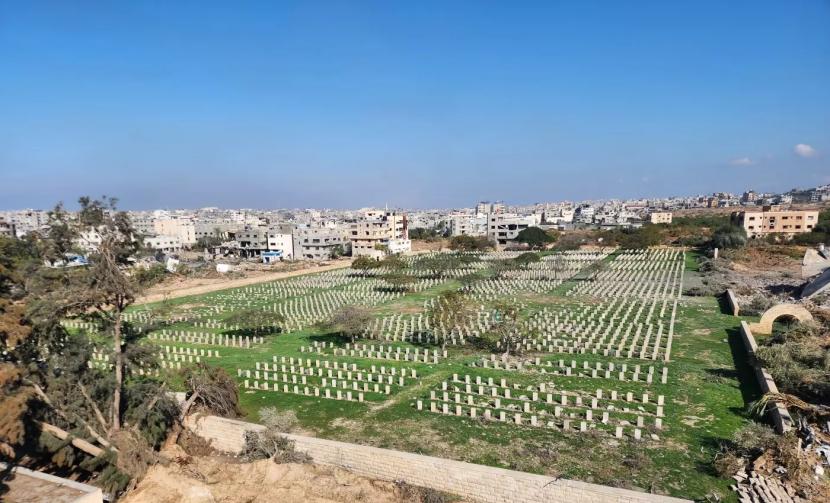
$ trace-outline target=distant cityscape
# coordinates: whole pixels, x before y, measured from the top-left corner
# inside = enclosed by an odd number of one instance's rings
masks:
[[[204,250],[213,255],[233,255],[243,258],[260,258],[265,262],[273,260],[328,260],[346,254],[379,259],[386,255],[411,252],[411,230],[421,229],[431,236],[450,237],[463,235],[486,238],[499,248],[508,247],[523,229],[536,226],[546,230],[603,229],[641,227],[644,223],[670,224],[674,212],[699,209],[732,208],[744,210],[736,213],[736,224],[744,227],[750,237],[766,232],[792,233],[809,231],[813,226],[806,221],[816,218],[818,214],[793,215],[773,214],[771,219],[755,207],[780,212],[785,206],[818,204],[830,201],[830,184],[805,190],[795,189],[780,194],[746,191],[741,194],[719,192],[708,195],[660,198],[571,202],[567,201],[514,206],[502,201],[482,201],[470,207],[450,209],[364,209],[350,210],[311,209],[278,209],[270,210],[205,208],[193,209],[129,211],[135,229],[141,235],[146,248],[165,253],[175,253],[185,249]],[[49,209],[25,209],[0,212],[0,235],[19,237],[47,228]],[[93,232],[82,233],[80,246],[88,250],[95,250],[99,239]],[[805,221],[789,225],[788,218]]]

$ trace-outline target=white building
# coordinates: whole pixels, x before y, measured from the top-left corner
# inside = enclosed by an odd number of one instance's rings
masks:
[[[167,253],[177,252],[182,249],[182,244],[178,236],[160,235],[153,236],[144,237],[144,247]]]
[[[519,233],[523,230],[529,227],[538,226],[541,221],[540,215],[535,215],[521,216],[513,214],[491,214],[488,218],[488,223],[487,236],[489,240],[494,242],[501,246],[507,245],[511,241],[515,240]]]
[[[280,233],[274,232],[270,228],[267,235],[267,247],[268,251],[279,252],[282,259],[289,260],[294,260],[294,243],[292,234]]]
[[[487,233],[487,215],[452,215],[449,217],[450,231],[451,236],[458,236],[462,235],[475,236],[485,236]]]
[[[353,256],[367,256],[379,259],[391,253],[406,253],[411,251],[411,242],[408,237],[408,222],[405,214],[387,210],[371,210],[365,212],[362,218],[350,225],[350,236]]]
[[[192,220],[186,219],[159,219],[154,221],[154,230],[156,235],[176,236],[183,246],[191,246],[196,243],[196,231],[195,224]]]
[[[649,221],[653,224],[671,224],[672,222],[673,214],[670,212],[652,212],[649,216]]]

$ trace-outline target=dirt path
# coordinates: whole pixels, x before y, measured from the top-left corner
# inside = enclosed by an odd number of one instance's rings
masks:
[[[323,266],[314,266],[304,269],[263,274],[252,277],[229,280],[203,280],[209,283],[186,286],[176,285],[170,285],[151,290],[149,294],[138,299],[135,304],[144,304],[177,298],[203,294],[225,289],[234,288],[282,279],[298,276],[345,268],[351,264],[351,259],[341,259],[335,263]]]

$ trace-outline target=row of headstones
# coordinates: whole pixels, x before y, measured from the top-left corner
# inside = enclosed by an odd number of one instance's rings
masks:
[[[318,368],[350,371],[355,372],[359,371],[368,373],[395,376],[400,375],[406,377],[408,373],[410,378],[417,378],[417,371],[413,368],[379,366],[371,365],[370,369],[359,369],[356,364],[352,363],[315,359],[315,360],[299,358],[280,356],[278,361],[276,355],[272,357],[271,369],[267,362],[256,362],[256,370],[276,370],[275,364],[287,365],[296,365],[309,368]]]
[[[294,298],[282,303],[274,304],[273,310],[285,319],[284,325],[287,331],[294,331],[303,329],[331,316],[336,310],[346,305],[356,304],[370,306],[385,302],[391,301],[405,295],[400,292],[371,290],[360,294],[351,292],[337,291],[332,292],[328,291],[319,292],[305,297]]]
[[[524,389],[518,384],[514,383],[510,385],[505,378],[501,378],[498,383],[491,377],[487,377],[486,381],[480,376],[475,376],[475,381],[469,374],[465,374],[463,380],[459,379],[458,374],[453,374],[452,379],[441,383],[441,387],[442,391],[446,391],[452,383],[463,384],[470,387],[474,385],[479,387],[479,394],[485,394],[481,388],[485,386],[491,388],[491,394],[493,397],[502,396],[505,398],[512,399],[510,390],[531,392],[533,401],[538,400],[538,393],[548,393],[548,384],[543,382],[536,386],[529,386]],[[625,402],[635,402],[634,393],[629,391],[625,395]],[[595,399],[602,400],[605,393],[601,388],[597,388]],[[618,394],[616,390],[610,390],[610,401],[618,401]],[[649,394],[643,392],[641,404],[646,404],[650,403]],[[666,398],[662,395],[657,395],[657,406],[663,406]],[[582,405],[582,400],[581,395],[574,395],[578,405]],[[564,396],[567,390],[562,390],[557,392],[563,395],[563,400],[567,400]],[[498,395],[498,390],[502,390],[502,395]],[[527,397],[522,398],[520,394],[520,399],[531,399]],[[552,391],[555,385],[552,385]],[[567,405],[566,401],[563,405]]]
[[[663,336],[663,325],[659,322],[657,333],[652,341],[652,325],[648,325],[645,336],[641,339],[642,325],[637,325],[634,336],[631,333],[633,326],[629,325],[624,334],[615,333],[611,336],[594,334],[587,337],[575,337],[559,338],[554,334],[527,337],[520,340],[520,344],[528,351],[536,350],[557,353],[566,352],[569,348],[580,349],[597,349],[602,350],[617,357],[648,359],[654,360],[658,358],[667,341]]]
[[[529,318],[525,326],[532,328],[555,328],[561,330],[606,330],[616,324],[631,323],[651,323],[659,304],[660,308],[658,318],[663,318],[670,299],[651,299],[651,302],[627,298],[615,298],[598,304],[576,306],[572,305],[561,307],[555,310],[547,307],[537,311]],[[641,322],[640,320],[645,311],[645,319]]]
[[[165,329],[160,332],[153,332],[147,335],[150,340],[165,341],[170,341],[194,344],[227,346],[225,347],[251,348],[252,344],[262,344],[265,338],[261,336],[256,336],[229,334],[221,334],[198,332],[193,332],[176,330],[169,332]]]
[[[134,371],[132,368],[126,367],[127,371],[142,376],[159,377],[159,370],[156,368],[153,369],[140,367]],[[94,369],[110,371],[114,369],[114,364],[110,363],[107,361],[88,361],[87,364],[89,369]],[[162,362],[162,366],[164,367],[164,362]]]
[[[415,348],[392,346],[385,346],[381,344],[376,347],[374,344],[354,343],[346,343],[345,350],[370,351],[370,352],[387,353],[410,354],[411,352],[417,355],[429,355],[429,350],[416,347]],[[305,347],[313,351],[329,349],[343,349],[337,347],[333,342],[317,341],[312,341],[312,346]],[[433,348],[432,355],[438,357],[439,351]],[[443,357],[447,356],[446,350],[443,350]]]
[[[232,328],[225,323],[217,320],[211,319],[200,321],[194,321],[191,323],[194,327],[199,328],[215,329],[222,330],[227,330]],[[238,326],[234,328],[238,330]]]
[[[202,357],[215,357],[219,359],[220,355],[218,350],[199,348],[182,347],[163,345],[164,353],[173,354],[201,356]]]
[[[263,384],[267,386],[267,382],[273,382],[275,390],[278,383],[298,385],[310,385],[319,387],[323,389],[327,388],[360,391],[368,393],[372,392],[385,395],[391,395],[392,385],[387,384],[353,381],[322,378],[318,383],[312,383],[308,382],[307,376],[301,376],[300,380],[296,379],[297,375],[292,375],[290,380],[287,375],[283,374],[281,380],[275,372],[269,379],[263,379]],[[260,380],[254,380],[255,387]],[[244,382],[250,382],[246,378]]]
[[[279,373],[277,370],[267,371],[263,370],[261,375],[259,370],[241,369],[237,369],[238,377],[243,377],[267,380],[280,380],[280,373],[283,382],[290,382],[297,383],[297,376],[301,376],[300,383],[306,384],[306,377],[318,378],[322,380],[324,387],[328,378],[335,382],[338,380],[358,383],[395,385],[395,376],[375,374],[361,371],[354,373],[349,371],[344,375],[342,370],[338,370],[335,377],[333,369],[327,369],[325,378],[323,374],[324,369],[318,368],[315,374],[314,368],[298,367],[291,366],[289,371],[284,365]],[[405,376],[397,376],[397,385],[402,386],[406,386],[406,380]],[[366,378],[364,381],[364,373]]]
[[[664,414],[663,405],[657,405],[655,412],[650,412],[643,406],[638,406],[634,409],[624,405],[620,407],[616,405],[610,400],[603,400],[606,405],[601,404],[599,398],[590,397],[590,408],[581,395],[575,395],[572,403],[564,390],[560,391],[559,400],[555,400],[554,393],[546,393],[542,400],[538,392],[533,392],[531,397],[524,395],[511,397],[508,389],[504,396],[498,395],[498,388],[490,388],[492,393],[486,394],[484,386],[479,386],[477,390],[472,389],[472,385],[466,385],[463,390],[457,386],[452,386],[451,390],[439,392],[435,390],[430,390],[430,400],[441,400],[445,402],[451,402],[449,393],[453,393],[454,403],[473,406],[477,405],[484,408],[512,410],[522,410],[528,413],[534,412],[534,405],[539,408],[539,414],[549,414],[547,407],[553,406],[555,416],[559,417],[563,410],[585,410],[587,419],[592,420],[594,411],[603,411],[609,413],[643,416],[647,415],[662,418]],[[608,414],[603,414],[603,422],[607,422]]]
[[[201,363],[201,357],[197,355],[188,355],[176,353],[167,353],[161,352],[158,354],[160,362],[165,363],[163,362],[175,363],[173,362],[192,363]]]
[[[656,275],[652,271],[619,269],[612,266],[608,269],[597,274],[591,282],[581,282],[568,291],[566,295],[586,294],[598,297],[619,297],[624,296],[647,297],[657,297],[674,296],[679,277],[683,269],[683,261],[679,260],[671,264],[666,268]]]
[[[456,383],[465,385],[465,393],[509,399],[539,401],[540,394],[546,394],[545,403],[552,403],[554,386],[549,390],[547,383],[541,383],[536,387],[530,386],[523,390],[519,384],[510,385],[503,377],[497,385],[493,378],[489,376],[486,385],[480,376],[476,376],[474,384],[469,375],[465,375],[463,381],[459,380],[457,374],[453,374],[452,381],[443,381],[441,385],[441,391],[447,391]],[[592,408],[596,408],[595,404],[600,400],[604,400],[614,402],[623,400],[616,390],[609,390],[609,397],[604,399],[605,393],[603,389],[598,388],[591,400]],[[558,390],[561,405],[568,405],[568,396],[573,396],[577,406],[582,406],[582,395],[564,390]],[[638,403],[633,392],[626,392],[624,401],[630,403],[651,404],[649,393],[643,393]],[[657,395],[657,415],[661,417],[665,399],[664,395]],[[520,393],[531,393],[531,397],[523,394],[516,397],[512,397],[512,390]],[[487,388],[491,389],[489,394],[485,392]],[[474,391],[473,386],[478,388]]]
[[[638,344],[643,325],[636,322],[647,305],[641,303],[624,301],[614,306],[614,302],[608,303],[603,307],[595,310],[582,310],[571,323],[566,323],[570,316],[566,311],[560,320],[561,311],[555,312],[544,309],[533,314],[523,327],[531,334],[522,341],[527,349],[546,350],[560,352],[557,348],[546,348],[556,341],[552,346],[559,346],[566,349],[571,346],[590,348],[594,347],[612,349],[616,346],[619,351],[626,349],[629,357],[634,356],[638,349],[640,358],[656,359],[660,353],[663,337],[663,323],[657,320],[657,333],[653,342],[651,338],[652,324],[647,324],[645,338],[638,348]],[[639,303],[639,308],[631,321],[626,323],[634,308]],[[632,328],[636,326],[636,332],[633,339],[629,344]],[[656,303],[652,303],[648,313],[656,309]],[[575,337],[578,345],[567,341]],[[624,328],[626,327],[621,341],[617,342]],[[625,313],[620,312],[627,305]]]
[[[420,313],[409,315],[395,314],[375,319],[371,325],[367,327],[363,334],[365,338],[393,341],[457,345],[464,344],[467,338],[477,336],[491,328],[494,322],[491,311],[483,306],[478,306],[474,316],[469,319],[461,326],[445,327],[439,319],[436,323],[428,314],[434,306],[436,298],[429,298],[424,303],[425,313]]]
[[[427,363],[438,364],[440,358],[436,355],[431,356],[425,352],[420,354],[412,353],[383,352],[368,350],[356,350],[354,349],[348,350],[341,348],[333,348],[332,356],[356,357],[361,358],[403,361],[417,363]],[[300,347],[300,353],[312,353],[323,356],[330,355],[321,348],[310,347]]]
[[[541,422],[536,414],[525,418],[521,412],[515,412],[509,420],[516,425],[525,425],[533,427],[541,427],[556,428],[566,431],[571,431],[571,419],[564,419],[560,422],[549,420]],[[467,416],[475,420],[478,416],[478,408],[474,407],[465,408],[461,405],[454,405],[454,416]],[[508,422],[507,411],[499,411],[498,416],[494,416],[490,409],[484,409],[482,417],[486,420],[492,420],[502,422]],[[430,401],[430,412],[450,415],[450,404],[444,402],[440,404],[440,411],[438,403]],[[596,423],[584,420],[579,422],[578,431],[585,432],[590,429],[597,429]],[[615,438],[623,438],[625,430],[624,426],[618,425],[615,429]],[[633,428],[632,433],[633,438],[639,441],[642,437],[642,428]],[[417,410],[424,410],[423,401],[419,400],[415,403]],[[656,434],[650,434],[653,440],[660,439]]]
[[[97,324],[89,322],[71,319],[61,320],[60,324],[66,328],[74,328],[81,329],[85,330],[89,332],[97,332],[98,328]]]
[[[588,361],[584,361],[581,369],[577,368],[576,360],[572,360],[570,366],[565,365],[564,359],[558,360],[558,366],[552,361],[541,362],[541,358],[537,357],[533,360],[510,362],[503,362],[497,359],[494,354],[490,359],[482,358],[478,363],[472,362],[469,366],[511,371],[536,370],[542,373],[547,373],[549,368],[554,375],[563,375],[567,377],[584,377],[614,379],[622,381],[629,381],[639,382],[640,373],[640,365],[635,365],[634,370],[628,372],[627,365],[623,364],[619,372],[615,372],[615,364],[611,361],[605,369],[601,362],[596,362],[595,367],[591,368]],[[649,366],[645,376],[645,383],[653,383],[654,367]],[[668,376],[668,367],[663,367],[661,373],[661,383],[666,385]],[[589,374],[581,371],[591,371]],[[630,378],[626,375],[630,373]]]
[[[618,297],[657,298],[675,297],[677,290],[678,273],[664,282],[655,283],[646,281],[642,278],[634,278],[627,280],[620,278],[595,278],[591,283],[580,283],[569,289],[566,295],[571,296],[579,294],[601,298]]]
[[[288,384],[284,384],[282,388],[282,393],[291,393],[297,395],[312,396],[320,398],[351,401],[364,402],[364,392],[358,392],[355,394],[350,390],[345,391],[337,389],[333,395],[332,388],[322,388],[322,394],[320,387],[314,386],[310,388],[306,385],[302,390],[296,385],[290,388]],[[266,381],[261,383],[255,381],[251,384],[248,380],[244,380],[244,388],[249,389],[265,391],[280,391],[279,384],[275,382],[271,388]]]
[[[669,275],[663,280],[656,282],[647,281],[646,279],[635,274],[627,275],[612,271],[602,273],[589,282],[580,282],[569,289],[566,295],[571,296],[579,294],[592,296],[600,298],[619,297],[659,298],[672,297],[676,289],[679,271]]]

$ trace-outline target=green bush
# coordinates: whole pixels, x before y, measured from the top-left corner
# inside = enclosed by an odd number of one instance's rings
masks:
[[[744,228],[730,225],[718,228],[714,233],[712,237],[712,246],[716,248],[725,249],[741,248],[747,243],[747,235]]]

